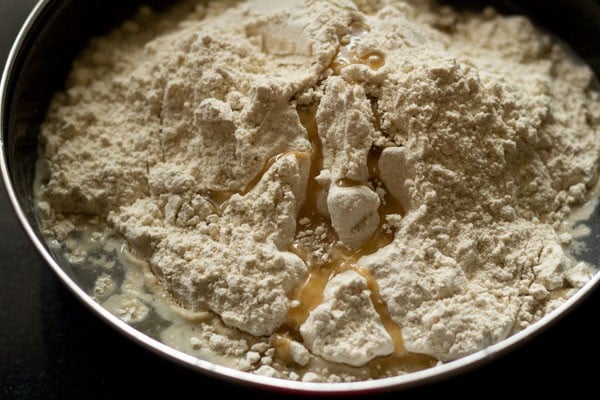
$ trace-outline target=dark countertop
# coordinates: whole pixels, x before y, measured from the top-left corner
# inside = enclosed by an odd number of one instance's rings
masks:
[[[58,280],[37,253],[14,216],[3,187],[0,183],[0,305],[0,399],[55,399],[119,398],[132,394],[139,398],[149,396],[187,394],[201,397],[219,392],[225,396],[278,397],[260,391],[214,380],[166,361],[126,339],[82,306],[77,300]],[[406,398],[439,395],[449,398],[464,395],[476,395],[484,398],[490,394],[523,397],[527,393],[539,398],[566,390],[594,395],[597,378],[595,364],[600,358],[600,325],[595,323],[600,305],[600,291],[596,291],[572,313],[551,328],[515,351],[473,371],[421,388],[386,394],[382,398]],[[0,67],[4,64],[10,45],[35,0],[0,0]]]

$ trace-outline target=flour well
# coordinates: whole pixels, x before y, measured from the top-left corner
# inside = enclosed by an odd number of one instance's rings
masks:
[[[498,342],[540,319],[590,279],[591,267],[570,254],[571,236],[564,231],[568,218],[589,199],[597,180],[600,151],[600,100],[592,71],[524,17],[457,11],[431,3],[396,0],[250,1],[184,1],[161,15],[143,7],[135,18],[104,37],[95,39],[75,62],[64,91],[54,97],[41,132],[36,198],[45,234],[67,247],[69,257],[87,261],[90,256],[73,242],[92,229],[96,243],[118,234],[123,244],[125,276],[119,284],[104,271],[97,278],[93,294],[113,313],[136,326],[157,317],[166,327],[160,336],[165,343],[194,355],[262,375],[305,381],[347,381],[393,376],[463,357]],[[97,258],[98,266],[115,262]]]

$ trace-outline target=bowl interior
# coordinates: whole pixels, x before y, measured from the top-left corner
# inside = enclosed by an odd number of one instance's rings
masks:
[[[91,37],[104,33],[132,14],[139,5],[147,3],[158,10],[173,2],[166,0],[49,0],[42,1],[28,27],[20,37],[5,72],[4,89],[1,107],[1,118],[3,154],[8,175],[7,188],[14,195],[15,205],[24,215],[24,224],[29,226],[41,244],[49,251],[40,232],[33,202],[32,190],[37,154],[37,139],[40,123],[44,118],[50,100],[55,92],[61,89],[75,57]],[[571,46],[574,51],[600,75],[600,2],[593,0],[546,1],[538,0],[524,0],[513,2],[499,0],[486,2],[506,13],[519,13],[527,15]],[[581,258],[598,266],[600,247],[595,246],[600,229],[600,213],[596,211],[588,223],[593,233],[583,240],[587,246],[577,255]],[[68,264],[61,263],[61,268],[76,284],[82,285],[81,279]],[[481,8],[481,1],[444,1],[462,7]]]

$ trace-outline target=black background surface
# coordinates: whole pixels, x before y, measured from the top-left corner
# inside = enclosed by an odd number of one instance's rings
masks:
[[[283,396],[209,378],[164,360],[126,339],[82,306],[51,272],[28,240],[14,215],[2,184],[0,188],[0,399],[55,399],[120,398],[127,396],[154,398],[158,396],[200,398],[220,397],[233,398],[259,397],[278,398]],[[487,398],[490,394],[512,398],[524,398],[527,394],[536,398],[555,397],[562,391],[598,398],[600,370],[597,365],[600,356],[598,316],[600,293],[597,291],[572,313],[548,330],[518,349],[491,363],[459,376],[423,387],[369,397],[386,398],[459,398],[463,396]],[[0,66],[4,65],[11,44],[35,1],[31,0],[0,0]]]

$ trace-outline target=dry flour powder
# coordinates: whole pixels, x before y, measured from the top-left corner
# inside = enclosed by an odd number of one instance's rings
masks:
[[[591,70],[573,58],[564,47],[523,17],[456,11],[424,1],[380,0],[250,0],[246,1],[186,1],[159,15],[143,7],[137,17],[104,37],[95,39],[75,62],[64,91],[54,97],[40,135],[37,203],[46,234],[63,243],[88,220],[125,239],[128,271],[119,293],[108,275],[99,276],[94,295],[116,314],[130,321],[143,320],[153,307],[172,324],[161,334],[164,341],[187,352],[264,375],[309,381],[347,381],[399,374],[465,356],[497,342],[537,321],[587,281],[592,270],[567,254],[571,237],[564,229],[573,209],[587,202],[597,179],[600,150],[600,101]],[[144,287],[153,289],[154,297],[141,294]],[[178,320],[169,316],[168,308],[177,310]],[[171,307],[156,306],[156,296]]]

